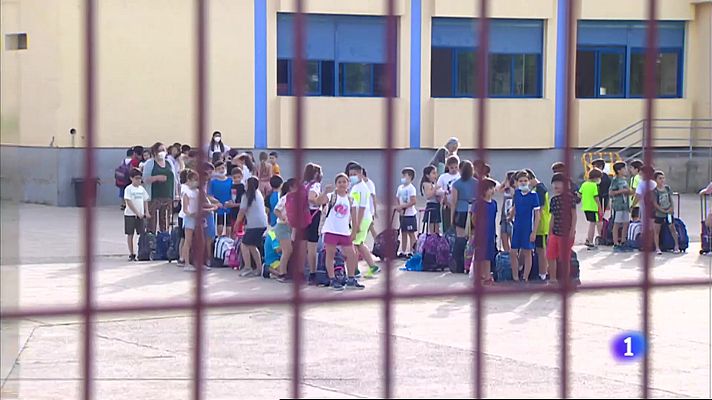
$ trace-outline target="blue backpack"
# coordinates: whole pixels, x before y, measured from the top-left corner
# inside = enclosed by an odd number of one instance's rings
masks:
[[[494,277],[495,281],[500,282],[505,281],[509,281],[513,280],[511,268],[511,264],[510,255],[508,252],[501,252],[496,255],[494,270]]]

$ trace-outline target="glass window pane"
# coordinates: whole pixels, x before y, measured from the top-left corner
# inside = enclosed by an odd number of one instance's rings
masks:
[[[342,90],[342,94],[347,95],[361,95],[368,96],[372,94],[372,64],[362,63],[340,63],[340,77]]]
[[[321,96],[334,96],[335,94],[334,87],[335,89],[335,83],[334,74],[335,74],[333,61],[321,61]]]
[[[538,56],[535,54],[514,55],[514,66],[513,70],[514,78],[514,96],[537,96],[539,87],[538,82],[539,77]]]
[[[374,96],[379,97],[385,97],[388,93],[387,94],[386,75],[386,64],[373,64],[373,78],[375,83],[374,88]],[[397,97],[397,78],[394,77],[394,79],[391,83],[393,87],[394,91],[394,97]]]
[[[456,66],[457,70],[456,95],[467,95],[472,96],[474,92],[474,86],[475,62],[474,64],[475,55],[474,51],[458,51],[456,54]]]
[[[289,95],[289,60],[283,59],[277,59],[277,94],[282,96]]]
[[[644,78],[644,65],[645,57],[644,53],[635,52],[631,54],[629,85],[630,87],[630,96],[643,96]]]
[[[511,65],[512,55],[502,54],[491,54],[489,58],[489,95],[494,96],[511,96],[511,78],[512,80]]]
[[[312,95],[320,95],[320,61],[307,61],[306,66],[306,75],[305,90],[305,94]]]
[[[678,53],[669,52],[660,54],[658,58],[658,77],[659,81],[658,90],[658,96],[678,96]]]
[[[576,98],[587,98],[594,97],[595,91],[595,53],[592,51],[582,50],[578,50],[576,58]]]
[[[600,52],[600,86],[598,92],[598,97],[613,96],[619,96],[623,95],[623,82],[624,60],[624,53]]]
[[[448,97],[453,96],[452,83],[453,76],[452,69],[452,55],[453,49],[449,48],[431,48],[431,97]]]

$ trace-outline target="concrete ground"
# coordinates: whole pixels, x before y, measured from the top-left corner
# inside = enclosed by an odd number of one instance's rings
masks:
[[[190,312],[155,312],[142,314],[100,316],[96,328],[96,399],[187,399],[190,393],[192,316]],[[81,303],[81,212],[76,209],[2,203],[2,308],[74,305]],[[462,398],[472,396],[473,357],[471,299],[447,297],[435,299],[398,301],[394,307],[395,396],[405,398]],[[211,311],[206,319],[206,399],[273,399],[289,396],[291,311],[287,306]],[[560,301],[555,295],[523,294],[485,300],[485,396],[490,397],[519,397],[542,398],[558,396]],[[382,395],[381,369],[382,309],[378,302],[320,304],[306,309],[304,317],[304,396],[311,398],[376,398]],[[641,397],[641,363],[618,363],[610,354],[610,339],[621,332],[641,330],[641,296],[639,291],[609,290],[577,293],[570,298],[570,385],[572,397],[633,398]],[[708,288],[655,289],[651,295],[651,396],[659,398],[679,397],[708,398],[712,395],[710,338],[712,313],[712,290]],[[45,318],[2,323],[2,399],[72,399],[80,397],[82,325],[77,317]],[[193,275],[180,271],[173,263],[127,263],[121,216],[117,208],[97,208],[97,300],[99,304],[190,299],[193,292]],[[656,256],[652,276],[656,281],[684,278],[711,279],[712,257],[699,255],[699,215],[695,196],[685,196],[682,207],[692,242],[687,254]],[[607,248],[589,252],[578,247],[583,285],[604,282],[638,282],[642,277],[639,253],[614,254]],[[289,295],[292,287],[259,278],[240,278],[235,271],[222,269],[207,273],[206,296],[211,299]],[[463,275],[396,271],[396,290],[464,287],[470,283]],[[367,280],[365,293],[381,292],[384,280]],[[305,293],[320,293],[327,289],[307,288]]]

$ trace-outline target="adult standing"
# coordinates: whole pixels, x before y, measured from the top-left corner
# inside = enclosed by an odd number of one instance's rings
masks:
[[[207,151],[208,159],[212,160],[214,152],[221,153],[223,154],[230,151],[230,147],[222,142],[222,135],[220,131],[214,131],[211,140],[207,147]]]
[[[474,169],[473,164],[465,159],[462,163],[461,177],[453,183],[451,190],[451,210],[454,210],[451,216],[451,225],[456,226],[456,237],[454,249],[454,256],[457,266],[457,272],[464,272],[465,268],[465,259],[464,254],[468,238],[467,233],[468,225],[470,221],[468,217],[471,205],[477,195],[478,180],[474,175]]]
[[[167,232],[168,216],[172,211],[172,206],[173,200],[177,200],[179,179],[178,175],[172,161],[167,158],[167,153],[166,148],[162,143],[158,142],[151,147],[152,157],[144,164],[143,171],[143,178],[144,186],[150,197],[149,208],[149,215],[155,217],[158,213],[158,221],[154,218],[149,219],[149,231],[156,232],[156,223],[158,222],[160,231]]]
[[[437,150],[434,156],[429,163],[437,168],[438,175],[442,175],[445,171],[446,160],[451,156],[456,156],[459,146],[459,140],[455,137],[451,137],[445,144],[445,145]]]

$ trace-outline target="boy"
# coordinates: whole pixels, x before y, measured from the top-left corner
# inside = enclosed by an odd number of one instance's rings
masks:
[[[603,218],[606,212],[609,208],[609,192],[611,184],[611,180],[607,172],[603,172],[605,168],[606,163],[603,159],[599,158],[600,159],[593,160],[591,165],[596,168],[602,171],[601,181],[598,187],[599,194],[599,198],[601,201],[602,208],[601,214]]]
[[[660,232],[663,224],[667,224],[674,241],[674,254],[680,254],[678,237],[674,223],[674,208],[673,193],[670,187],[665,184],[665,174],[661,171],[656,171],[653,176],[656,183],[654,202],[655,213],[654,238],[656,249],[656,254],[661,256],[662,252],[660,246]]]
[[[231,193],[231,197],[229,201],[225,203],[225,207],[229,209],[228,214],[228,223],[232,230],[233,229],[237,228],[233,226],[237,219],[237,215],[239,214],[240,204],[242,197],[245,193],[245,187],[242,181],[243,176],[242,169],[238,167],[233,167],[231,173],[232,180]]]
[[[541,211],[541,219],[538,230],[536,232],[537,236],[535,242],[539,268],[539,274],[541,281],[545,281],[547,276],[548,264],[546,255],[547,239],[551,217],[549,205],[549,195],[548,190],[544,183],[539,181],[531,169],[525,169],[529,175],[531,191],[538,195]]]
[[[280,244],[275,231],[271,229],[266,234],[264,242],[264,268],[267,268],[271,277],[279,278],[280,274],[281,249]]]
[[[134,231],[138,236],[144,233],[144,227],[143,218],[150,218],[150,215],[147,215],[149,194],[141,184],[142,180],[142,171],[133,168],[130,173],[131,185],[127,186],[124,191],[124,198],[126,205],[124,212],[124,217],[125,233],[127,236],[128,249],[130,253],[128,261],[136,261],[136,255],[134,251],[134,238],[133,240]]]
[[[513,206],[510,212],[509,220],[513,221],[513,231],[511,241],[511,247],[510,256],[513,280],[519,281],[519,258],[520,252],[524,259],[524,272],[523,279],[527,283],[532,266],[532,251],[535,247],[536,233],[539,227],[541,217],[539,200],[538,196],[530,191],[530,183],[527,171],[521,170],[514,176],[517,184],[513,199]]]
[[[626,247],[625,242],[627,241],[630,216],[630,207],[629,196],[632,192],[629,187],[626,175],[626,166],[625,162],[620,161],[613,164],[613,168],[615,176],[611,182],[609,194],[612,196],[611,200],[613,231],[613,251],[620,251]]]
[[[399,258],[406,259],[412,257],[412,250],[415,245],[417,228],[417,210],[415,206],[417,193],[416,189],[412,183],[415,178],[415,170],[409,167],[402,170],[401,185],[398,187],[396,195],[398,204],[395,209],[401,214],[400,219],[401,243],[401,251],[398,255]]]
[[[367,171],[364,167],[363,171],[364,181],[367,185],[371,194],[371,210],[374,221],[371,225],[369,229],[370,234],[374,239],[377,235],[375,228],[375,219],[377,219],[377,205],[376,190],[374,182],[368,176]]]
[[[654,205],[655,199],[651,198],[649,203],[647,203],[646,197],[648,193],[652,196],[657,185],[653,179],[654,171],[652,167],[643,164],[639,169],[639,178],[638,185],[635,191],[635,198],[633,205],[638,205],[638,209],[637,213],[633,209],[632,218],[635,221],[638,217],[642,222],[642,227],[646,227],[645,219],[649,220],[646,228],[654,230],[655,209]],[[649,248],[649,246],[654,245],[654,240],[653,242],[641,243],[641,248]],[[643,229],[643,235],[645,232]]]
[[[350,196],[353,200],[352,205],[352,214],[354,212],[356,224],[352,228],[351,238],[356,249],[367,263],[369,267],[368,271],[363,275],[367,278],[373,278],[375,273],[380,272],[380,268],[375,262],[371,253],[364,243],[366,239],[371,224],[373,220],[370,208],[370,192],[367,185],[363,180],[363,167],[357,163],[349,165],[349,178],[351,186]]]
[[[575,204],[581,204],[581,199],[578,185],[572,180],[574,179],[569,178],[569,185]],[[565,171],[566,165],[562,162],[556,162],[552,164],[551,169],[553,174],[559,173],[563,175]]]
[[[635,194],[642,179],[641,173],[643,165],[643,161],[637,159],[630,162],[629,168],[630,172],[630,180],[629,187],[633,193],[629,200],[631,203],[631,216],[638,218],[640,217],[640,209],[638,200]]]
[[[453,155],[447,158],[446,165],[446,173],[443,174],[438,178],[437,185],[440,189],[438,194],[440,194],[443,200],[442,216],[443,226],[443,232],[447,232],[450,227],[451,215],[451,211],[450,206],[452,198],[451,192],[452,184],[460,178],[459,167],[460,162],[458,157]]]
[[[568,191],[565,195],[566,177],[561,173],[556,173],[552,176],[551,185],[553,196],[550,201],[551,222],[549,228],[549,240],[546,255],[549,262],[548,268],[549,276],[549,282],[553,284],[557,283],[557,277],[558,263],[565,261],[560,259],[560,255],[563,253],[565,257],[571,258],[571,251],[575,236],[575,228],[577,220],[576,209],[573,194]],[[564,208],[568,202],[571,206],[570,211]],[[566,194],[570,198],[564,198]]]
[[[217,236],[231,236],[231,230],[228,221],[229,206],[227,208],[227,202],[231,200],[232,178],[227,176],[226,164],[222,161],[219,161],[214,164],[214,172],[208,185],[208,189],[207,193],[215,198],[219,201],[219,207],[216,214],[217,216]]]
[[[600,183],[602,172],[594,167],[589,173],[587,181],[584,182],[579,189],[582,200],[582,209],[589,224],[587,238],[585,244],[589,250],[595,248],[594,239],[594,235],[597,229],[600,237],[603,234],[601,233],[602,223],[601,219],[602,213],[602,209],[598,191],[598,184]]]
[[[277,222],[277,217],[274,212],[276,206],[279,201],[279,194],[283,183],[283,179],[278,175],[273,175],[270,179],[270,184],[272,191],[265,199],[265,206],[268,211],[268,221],[270,226],[274,227]]]
[[[497,202],[493,198],[497,184],[493,179],[485,178],[480,181],[481,185],[482,195],[473,205],[472,221],[473,233],[477,239],[475,241],[475,267],[474,271],[478,273],[483,283],[488,284],[492,284],[491,271],[491,261],[495,258],[496,252],[496,230]],[[484,237],[480,236],[484,233]]]
[[[278,156],[278,152],[276,151],[271,151],[269,154],[269,162],[272,166],[272,174],[275,175],[281,175],[281,169],[278,163],[277,164]]]

